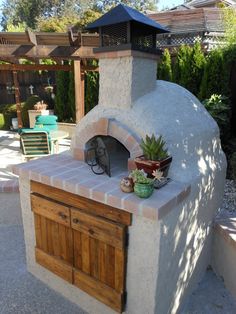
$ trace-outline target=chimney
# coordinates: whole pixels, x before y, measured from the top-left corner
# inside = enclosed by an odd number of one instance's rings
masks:
[[[131,108],[134,102],[140,97],[150,92],[155,88],[156,80],[157,59],[161,52],[156,46],[156,33],[169,32],[159,24],[137,11],[124,5],[120,4],[87,27],[87,29],[99,32],[100,38],[100,47],[93,49],[99,60],[99,70],[100,74],[99,89],[99,105],[122,109],[126,109]]]

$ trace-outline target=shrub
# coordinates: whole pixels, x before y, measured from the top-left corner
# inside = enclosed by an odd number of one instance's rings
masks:
[[[69,74],[69,80],[68,97],[68,102],[67,115],[67,119],[68,117],[70,122],[75,122],[76,120],[75,100],[75,88],[74,77],[74,73],[72,70]]]
[[[68,99],[69,79],[69,73],[65,71],[58,71],[56,74],[56,85],[57,85],[55,101],[55,105],[54,110],[55,108],[55,113],[58,117],[58,121],[64,121],[67,117],[67,113],[66,115],[68,103]]]
[[[207,57],[202,80],[200,87],[200,91],[198,95],[201,100],[205,99],[210,98],[212,94],[221,94],[228,95],[228,85],[227,87],[228,82],[225,77],[226,76],[224,60],[223,55],[223,50],[219,49],[216,49],[211,51]]]
[[[31,95],[33,96],[28,97],[25,103],[22,103],[22,110],[21,115],[22,113],[22,119],[23,127],[29,127],[29,121],[28,110],[32,110],[34,109],[34,105],[38,102],[42,100],[41,99],[40,97],[36,95]]]
[[[158,66],[157,74],[157,78],[162,80],[171,81],[172,81],[172,72],[171,57],[168,49],[165,49],[160,63]]]
[[[178,84],[186,88],[190,91],[195,95],[199,94],[199,90],[201,82],[204,69],[205,61],[205,57],[202,51],[200,43],[197,43],[192,47],[185,45],[181,46],[177,54],[177,58],[173,70],[173,80]]]
[[[219,127],[221,135],[221,139],[224,141],[229,135],[230,131],[229,127],[230,115],[230,109],[229,102],[227,97],[221,95],[213,94],[210,98],[203,101],[203,103],[205,107],[211,115],[216,121]]]
[[[87,72],[85,76],[85,113],[87,113],[94,107],[98,104],[99,83],[99,73],[97,72]],[[95,66],[97,65],[97,61],[89,61],[91,62],[90,65],[94,65]]]
[[[4,129],[5,119],[4,121],[4,116],[1,112],[0,115],[0,129]]]
[[[11,125],[12,125],[11,120],[12,118],[16,117],[16,105],[14,104],[7,104],[9,105],[5,105],[1,106],[0,111],[0,129],[9,130]]]
[[[186,45],[182,45],[179,49],[177,55],[176,60],[174,64],[173,71],[173,81],[185,87],[188,88],[191,70],[191,49],[190,47]]]

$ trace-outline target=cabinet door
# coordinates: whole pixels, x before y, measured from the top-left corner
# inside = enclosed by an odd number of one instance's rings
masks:
[[[36,262],[66,280],[72,283],[73,252],[72,231],[70,225],[70,211],[68,207],[53,201],[49,200],[37,195],[32,194],[31,201],[32,209],[34,213],[36,244],[35,252]]]
[[[125,275],[126,253],[125,241],[126,239],[126,226],[103,218],[86,213],[77,209],[71,209],[71,225],[73,230],[74,248],[74,284],[86,292],[117,311],[122,312],[125,286]]]

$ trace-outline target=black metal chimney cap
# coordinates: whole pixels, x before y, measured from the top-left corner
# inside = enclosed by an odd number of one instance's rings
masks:
[[[119,5],[112,9],[92,23],[88,24],[87,28],[85,29],[96,31],[101,27],[112,25],[120,23],[132,21],[148,26],[152,28],[153,32],[156,31],[156,33],[168,33],[169,31],[164,27],[158,23],[151,19],[145,16],[145,15],[134,9],[129,7],[122,4],[119,4]]]

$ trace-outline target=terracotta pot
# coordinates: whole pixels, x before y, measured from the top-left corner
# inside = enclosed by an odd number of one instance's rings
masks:
[[[157,161],[146,160],[144,156],[140,156],[135,158],[135,163],[137,167],[140,171],[142,169],[150,176],[152,176],[153,171],[158,170],[162,171],[163,172],[163,176],[166,177],[168,173],[169,168],[173,157],[169,156],[163,160]]]
[[[153,184],[147,184],[139,183],[135,183],[134,186],[134,191],[137,196],[141,198],[147,198],[151,196],[153,192],[154,188]]]

